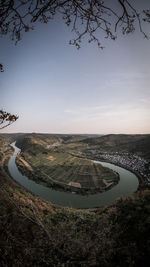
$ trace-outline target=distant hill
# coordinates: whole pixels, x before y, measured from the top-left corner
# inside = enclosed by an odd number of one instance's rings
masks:
[[[30,133],[26,134],[14,134],[10,135],[12,139],[17,141],[17,146],[21,148],[23,151],[34,146],[34,149],[38,147],[39,146],[41,150],[42,146],[44,148],[48,145],[50,145],[54,143],[68,144],[81,142],[82,141],[85,139],[87,139],[87,134],[86,136],[82,135],[58,134],[49,134],[33,133]],[[91,138],[96,138],[95,136],[93,137],[88,137]]]
[[[39,147],[41,151],[42,147],[44,148],[48,145],[52,144],[56,142],[61,142],[64,140],[60,137],[46,134],[39,134],[33,133],[31,134],[25,134],[21,136],[16,139],[16,144],[20,149],[21,147],[22,151],[29,149],[32,150],[34,147],[34,150],[38,149],[38,147]]]
[[[94,148],[103,151],[116,152],[124,152],[135,153],[150,160],[150,134],[137,134],[133,135],[125,134],[112,134],[99,136],[97,135],[84,134],[80,135],[62,134],[52,134],[32,133],[16,133],[12,134],[1,134],[0,136],[3,137],[8,138],[13,141],[17,139],[17,146],[23,150],[28,148],[32,148],[34,143],[34,149],[39,146],[45,148],[45,146],[53,143],[58,142],[66,144],[80,144],[80,147],[82,144],[90,146],[88,148]]]
[[[96,138],[89,138],[82,140],[82,142],[87,144],[91,147],[94,147],[98,149],[103,151],[116,152],[116,151],[120,152],[124,152],[135,153],[145,157],[145,158],[150,159],[150,134],[144,135],[135,135],[115,134],[109,134],[111,135],[107,135]]]

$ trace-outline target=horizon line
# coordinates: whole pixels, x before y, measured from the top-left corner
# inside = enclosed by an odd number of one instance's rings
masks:
[[[7,132],[3,133],[5,132],[1,133],[0,132],[0,136],[2,134],[44,134],[59,135],[149,135],[150,133],[58,133],[54,132],[56,133],[50,132],[9,132],[11,133]]]

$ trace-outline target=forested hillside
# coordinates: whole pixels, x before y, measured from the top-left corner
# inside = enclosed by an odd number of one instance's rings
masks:
[[[89,212],[65,208],[59,208],[36,197],[0,173],[0,258],[1,266],[64,266],[120,266],[146,266],[149,259],[150,247],[150,240],[149,236],[150,228],[150,190],[146,189],[136,193],[124,200],[120,199],[113,205],[99,209],[95,212]]]
[[[98,149],[102,151],[116,152],[124,152],[135,153],[147,159],[150,159],[150,135],[133,135],[117,134],[113,134],[111,135],[106,135],[101,137],[95,138],[88,138],[83,140],[82,142],[88,144],[90,148],[91,147]]]
[[[78,266],[129,267],[127,266],[140,267],[146,266],[149,260],[150,250],[150,239],[149,235],[150,229],[150,190],[148,185],[143,186],[136,192],[126,199],[118,198],[114,204],[96,209],[92,211],[58,207],[37,197],[13,181],[5,172],[7,168],[8,159],[13,152],[9,147],[9,143],[13,140],[4,136],[0,138],[1,144],[0,199],[0,266],[4,267],[11,266],[39,267],[44,266]],[[37,148],[48,145],[45,139],[41,145],[35,144]]]

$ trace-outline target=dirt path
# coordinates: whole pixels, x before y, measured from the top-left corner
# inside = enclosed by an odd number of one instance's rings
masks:
[[[33,169],[29,163],[22,158],[20,156],[19,159],[30,171],[33,171]]]
[[[48,158],[50,161],[54,161],[56,158],[53,156],[48,156]]]

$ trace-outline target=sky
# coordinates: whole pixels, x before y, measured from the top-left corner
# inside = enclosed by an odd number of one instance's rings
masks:
[[[9,112],[19,115],[19,119],[15,123],[1,131],[9,133],[14,132],[28,132],[78,134],[105,134],[116,133],[139,134],[150,133],[150,40],[144,39],[142,35],[137,31],[133,34],[126,36],[118,35],[117,41],[102,40],[105,47],[102,51],[94,44],[89,44],[83,40],[81,45],[81,49],[77,50],[74,46],[69,45],[69,41],[72,37],[71,29],[66,27],[59,18],[47,24],[37,24],[35,30],[24,34],[22,40],[16,45],[11,41],[9,36],[2,37],[0,41],[1,61],[4,65],[5,71],[0,74],[0,108]],[[150,25],[146,29],[150,37]]]

